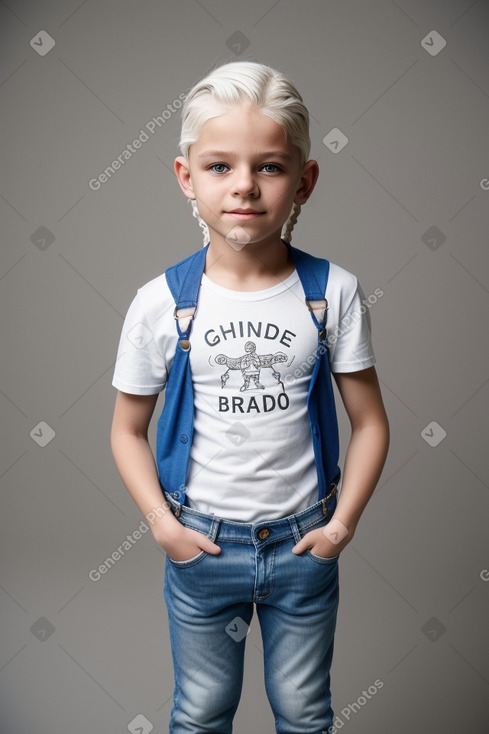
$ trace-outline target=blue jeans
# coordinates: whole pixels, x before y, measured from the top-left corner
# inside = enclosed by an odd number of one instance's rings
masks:
[[[309,531],[327,524],[334,513],[337,493],[301,512],[282,519],[252,524],[237,522],[198,512],[177,503],[167,494],[166,499],[182,524],[206,535],[222,549],[220,555],[211,555],[204,551],[187,561],[175,561],[167,556],[165,572],[164,596],[168,611],[175,686],[169,734],[231,734],[233,720],[241,695],[246,634],[251,622],[255,604],[262,634],[266,692],[274,715],[277,734],[325,734],[334,721],[331,705],[330,677],[339,594],[338,579],[338,556],[323,558],[308,551],[298,556],[291,552],[292,547]]]

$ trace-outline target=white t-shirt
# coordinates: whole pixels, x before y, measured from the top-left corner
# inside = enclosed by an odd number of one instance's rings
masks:
[[[243,522],[257,522],[276,519],[301,511],[318,501],[318,484],[306,401],[317,345],[317,330],[305,302],[305,293],[295,270],[287,279],[270,288],[255,292],[233,291],[218,285],[203,274],[191,336],[190,362],[195,400],[194,431],[187,487],[188,505],[196,510]],[[165,386],[175,351],[177,336],[174,314],[175,304],[163,273],[139,289],[128,310],[121,335],[112,385],[130,394],[147,395],[161,392]],[[356,276],[331,262],[326,295],[328,303],[327,330],[330,343],[330,365],[332,372],[351,372],[368,368],[375,363],[371,340],[369,307]]]

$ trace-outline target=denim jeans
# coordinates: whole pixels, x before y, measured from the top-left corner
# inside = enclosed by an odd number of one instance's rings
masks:
[[[223,549],[218,556],[202,551],[190,560],[176,561],[167,556],[165,571],[164,596],[168,611],[175,686],[169,734],[231,734],[233,718],[239,703],[242,687],[245,644],[255,605],[262,635],[266,692],[274,715],[277,734],[325,734],[333,721],[330,686],[330,677],[339,594],[338,579],[338,556],[324,558],[307,551],[300,555],[292,554],[292,548],[308,531],[328,524],[338,502],[335,494],[299,513],[277,520],[255,524],[237,522],[198,512],[177,503],[167,494],[166,499],[182,524],[206,535]]]

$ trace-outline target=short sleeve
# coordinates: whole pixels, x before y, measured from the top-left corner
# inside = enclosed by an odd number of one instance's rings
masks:
[[[172,345],[168,334],[168,312],[173,323],[171,304],[165,303],[160,298],[158,307],[159,315],[155,316],[155,307],[147,300],[156,289],[150,284],[139,289],[128,310],[124,321],[119,343],[112,384],[117,389],[131,394],[142,395],[150,395],[160,393],[165,387],[170,367],[169,361]],[[160,278],[159,286],[163,284]]]
[[[327,328],[328,340],[330,347],[330,367],[332,372],[350,372],[362,370],[374,365],[376,361],[372,344],[370,308],[377,300],[377,296],[373,295],[367,299],[357,278],[352,274],[337,266],[333,266],[331,275],[337,276],[337,282],[332,285],[330,308],[328,312]]]

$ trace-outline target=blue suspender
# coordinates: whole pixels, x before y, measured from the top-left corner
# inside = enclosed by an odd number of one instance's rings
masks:
[[[185,501],[185,489],[193,431],[193,390],[189,358],[191,329],[198,301],[199,291],[209,244],[197,252],[171,267],[164,273],[176,305],[174,314],[179,338],[166,389],[165,404],[158,423],[157,444],[157,460],[161,485],[183,505]],[[323,499],[339,481],[337,461],[339,450],[338,430],[334,397],[329,366],[326,332],[327,303],[325,296],[329,273],[329,260],[318,258],[296,248],[282,240],[283,244],[289,249],[305,293],[305,301],[318,332],[318,348],[308,395],[308,406],[316,463],[324,466],[325,477],[318,470],[319,488],[319,499]]]
[[[184,320],[189,317],[184,315],[179,320],[177,316],[178,311],[196,310],[202,274],[204,270],[206,257],[209,245],[205,247],[166,271],[166,279],[176,304],[175,315],[178,334],[181,339],[189,339],[194,314],[190,314],[190,320],[187,325]],[[316,326],[321,331],[325,330],[327,304],[325,296],[329,273],[329,261],[315,257],[298,249],[283,241],[284,245],[289,249],[305,293],[306,303]],[[325,311],[318,320],[316,312]],[[183,272],[176,269],[187,264]],[[317,305],[313,309],[310,304]],[[183,329],[180,321],[184,322]]]
[[[284,242],[290,251],[304,291],[306,303],[310,311],[313,320],[320,333],[320,340],[324,342],[326,335],[327,302],[325,298],[326,289],[329,275],[329,266],[330,264],[328,260],[316,258]]]

